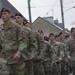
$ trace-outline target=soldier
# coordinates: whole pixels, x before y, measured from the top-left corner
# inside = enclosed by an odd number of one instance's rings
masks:
[[[65,36],[62,31],[61,33],[60,31],[59,36],[60,42],[65,43],[65,39],[64,41],[65,37]]]
[[[34,58],[33,63],[34,75],[45,75],[44,70],[44,68],[40,58],[38,57],[40,54],[40,42],[41,42],[39,33],[38,32],[34,32],[34,30],[32,36],[33,34],[33,36],[36,40],[36,44],[37,48],[35,54],[35,60]]]
[[[35,52],[37,47],[36,45],[36,41],[33,35],[33,33],[30,28],[24,25],[23,22],[23,18],[21,14],[20,13],[16,13],[15,15],[15,19],[17,23],[18,23],[22,30],[26,31],[28,35],[28,33],[31,34],[27,37],[29,41],[29,47],[28,45],[29,48],[25,51],[22,53],[24,55],[25,59],[25,65],[26,63],[25,70],[25,75],[33,75],[34,71],[33,73],[33,62],[32,62],[35,56]],[[26,58],[27,56],[27,60]],[[35,47],[34,48],[34,46],[35,46]]]
[[[67,33],[65,36],[65,41],[66,43],[69,39],[70,37]]]
[[[72,64],[73,74],[74,75],[75,75],[75,27],[71,28],[71,38],[67,41],[66,45],[67,44],[69,54],[71,55],[68,57],[71,62],[71,63],[70,67]],[[71,57],[70,58],[70,56],[71,56]]]
[[[66,56],[63,58],[63,59],[61,63],[61,75],[65,75],[63,74],[68,75],[68,63],[70,62],[66,62],[68,56]],[[64,51],[65,55],[66,55],[67,49],[66,44],[67,39],[65,39],[65,35],[61,32],[60,31],[59,36],[61,44],[63,47],[64,49],[65,47]]]
[[[23,21],[23,22],[26,27],[31,28],[30,23],[26,20]]]
[[[21,57],[21,53],[20,52],[25,48],[24,44],[25,45],[24,41],[26,40],[22,38],[25,38],[25,35],[23,35],[21,30],[19,26],[11,22],[10,18],[11,14],[10,15],[10,10],[6,8],[2,8],[1,13],[1,17],[4,23],[3,25],[2,23],[3,26],[0,32],[0,41],[1,39],[0,44],[2,49],[1,50],[0,55],[3,60],[4,58],[6,62],[2,64],[0,65],[2,65],[1,70],[4,71],[1,73],[1,71],[0,72],[1,75],[2,75],[4,74],[1,74],[5,72],[6,72],[4,75],[11,75],[10,74],[15,75],[24,75],[24,71],[21,70],[23,69],[25,64],[23,64],[25,63],[20,61]],[[7,74],[8,72],[9,74]]]
[[[23,19],[23,17],[20,13],[16,13],[15,16],[15,22],[19,24],[20,26],[24,26],[30,28],[30,26],[29,22],[25,19]]]
[[[52,74],[55,75],[60,75],[61,73],[61,62],[64,56],[64,49],[60,42],[58,42],[56,41],[53,33],[50,33],[49,36],[49,41],[51,45],[53,51],[52,60],[52,66],[53,64],[52,69]]]
[[[59,35],[55,35],[55,40],[58,42],[60,42]]]
[[[46,41],[44,39],[44,35],[40,32],[42,31],[39,31],[40,35],[42,39],[41,38],[40,50],[41,54],[40,52],[39,58],[43,59],[41,60],[44,67],[45,75],[52,75],[52,70],[51,66],[52,58],[51,59],[52,55],[52,51],[50,50],[52,50],[50,44]]]
[[[34,39],[29,37],[30,33],[29,35],[28,30],[25,31],[21,29],[18,25],[15,24],[10,21],[10,11],[8,9],[4,8],[1,10],[1,17],[4,22],[3,27],[0,32],[0,40],[1,40],[0,44],[2,48],[1,53],[2,58],[3,58],[8,62],[6,63],[7,65],[5,66],[9,67],[5,70],[10,70],[7,72],[11,72],[8,74],[17,75],[24,75],[25,73],[25,68],[24,70],[25,66],[25,65],[24,61],[30,59],[30,56],[32,58],[34,54],[33,55],[34,52],[33,51],[34,49],[29,51],[31,51],[31,53],[29,53],[28,52],[28,49],[30,45],[28,44],[33,44],[31,45],[35,48],[34,45],[36,44],[30,43],[29,42],[29,40],[32,39]],[[26,54],[27,54],[28,53],[28,57],[27,56]],[[26,53],[25,55],[24,53],[25,53]],[[32,41],[33,43],[33,40]]]
[[[49,41],[49,38],[46,36],[44,36],[44,39],[45,41]]]

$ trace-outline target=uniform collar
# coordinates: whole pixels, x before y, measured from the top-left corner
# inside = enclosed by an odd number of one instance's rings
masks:
[[[12,23],[10,20],[9,25],[5,26],[4,25],[3,23],[3,30],[7,30],[11,28],[12,28],[13,23]]]

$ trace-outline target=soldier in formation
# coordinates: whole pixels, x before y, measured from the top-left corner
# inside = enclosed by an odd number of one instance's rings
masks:
[[[36,32],[31,29],[31,26],[28,21],[23,19],[23,16],[19,13],[15,13],[15,23],[12,22],[10,18],[11,18],[11,14],[10,10],[6,8],[2,8],[1,13],[1,19],[2,19],[4,23],[0,25],[0,75],[69,75],[71,70],[73,69],[73,75],[75,71],[74,70],[75,66],[74,68],[74,44],[75,32],[75,28],[72,28],[71,31],[71,38],[66,39],[66,38],[62,32],[59,33],[58,36],[54,36],[54,34],[52,33],[49,34],[49,37],[44,36],[44,32],[41,30],[36,31]],[[65,42],[64,40],[65,38]]]

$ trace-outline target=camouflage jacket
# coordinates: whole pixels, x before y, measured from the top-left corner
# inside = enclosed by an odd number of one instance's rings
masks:
[[[52,52],[53,54],[51,47],[51,45],[46,41],[41,41],[40,48],[40,55],[44,61],[49,61],[47,60],[52,61],[52,54],[53,56]]]
[[[75,61],[75,39],[71,38],[66,42],[68,53],[71,57],[71,60],[74,61]]]
[[[9,64],[17,63],[18,61],[14,59],[15,52],[16,54],[18,51],[21,52],[25,50],[27,50],[28,44],[29,43],[27,37],[28,37],[28,33],[26,33],[26,32],[21,30],[21,29],[17,24],[10,22],[10,24],[9,25],[5,27],[3,23],[3,27],[0,31],[0,41],[1,51],[1,55],[0,53],[1,57],[4,57],[7,61]]]
[[[52,43],[51,46],[52,51],[53,49],[52,61],[55,62],[59,62],[59,58],[63,59],[63,58],[65,55],[64,51],[65,53],[65,47],[63,46],[64,45],[59,42],[56,42],[56,41]]]

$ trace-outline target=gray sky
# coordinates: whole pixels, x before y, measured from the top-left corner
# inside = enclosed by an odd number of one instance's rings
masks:
[[[32,20],[33,21],[40,16],[41,17],[55,16],[54,17],[54,19],[58,19],[60,23],[61,21],[61,17],[60,4],[60,0],[31,0],[31,8],[32,6],[31,10]],[[75,6],[75,0],[63,0],[64,4],[64,14],[65,28],[71,29],[70,28],[75,26],[75,8],[71,8],[74,6]],[[28,7],[28,3],[26,2],[29,0],[7,0],[15,7],[29,20],[28,12],[28,8],[26,7]]]

